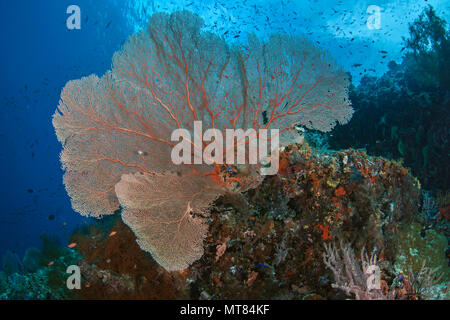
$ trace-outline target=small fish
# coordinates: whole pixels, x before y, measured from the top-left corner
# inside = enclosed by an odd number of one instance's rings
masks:
[[[263,119],[263,123],[264,125],[267,124],[268,120],[267,115],[267,111],[263,111],[262,114]]]
[[[54,220],[55,219],[55,215],[52,214],[48,216],[48,220]]]
[[[77,244],[77,243],[74,242],[70,244],[69,243],[68,248],[73,248],[78,245]]]
[[[139,155],[147,156],[148,154],[146,151],[138,150],[137,153]]]
[[[48,266],[52,266],[54,263],[54,261],[50,261],[48,264]]]
[[[258,265],[263,267],[268,268],[273,270],[274,268],[273,267],[269,265],[261,264],[258,263]]]
[[[109,235],[110,237],[115,235],[117,232],[116,231],[112,231]]]

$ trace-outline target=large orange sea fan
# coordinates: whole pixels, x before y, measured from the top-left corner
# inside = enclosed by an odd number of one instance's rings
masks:
[[[148,251],[167,270],[179,270],[185,268],[204,254],[202,242],[207,232],[206,214],[208,206],[220,195],[231,190],[217,165],[174,165],[170,156],[174,144],[170,139],[173,130],[183,128],[192,132],[194,121],[202,121],[204,128],[227,129],[280,129],[282,144],[288,144],[295,124],[324,131],[330,131],[337,122],[344,124],[351,118],[353,111],[347,96],[348,77],[330,56],[302,37],[285,35],[272,35],[264,42],[249,34],[247,44],[230,46],[218,35],[200,31],[203,23],[199,17],[189,12],[184,11],[171,14],[155,13],[150,19],[147,30],[131,36],[121,50],[114,55],[112,69],[100,78],[95,75],[68,82],[62,91],[60,104],[52,119],[58,139],[64,145],[60,160],[65,171],[64,182],[74,209],[84,215],[98,217],[113,213],[122,207],[122,218],[135,233],[142,249]],[[261,179],[253,168],[246,180],[242,177],[240,191],[254,187]]]

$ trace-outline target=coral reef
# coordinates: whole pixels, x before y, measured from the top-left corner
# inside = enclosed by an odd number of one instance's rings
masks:
[[[118,215],[103,218],[102,223],[93,224],[87,229],[79,229],[72,235],[71,240],[77,244],[76,249],[83,257],[81,264],[82,286],[81,290],[77,290],[80,297],[86,299],[189,299],[189,292],[186,282],[186,272],[167,272],[147,253],[139,248],[134,234]]]
[[[430,6],[410,27],[410,36],[405,41],[405,53],[400,65],[393,61],[388,64],[389,70],[379,78],[365,76],[357,87],[351,85],[349,95],[353,106],[357,111],[348,125],[337,128],[329,138],[329,143],[332,148],[338,149],[351,147],[366,148],[369,154],[391,158],[402,158],[405,164],[420,181],[426,190],[432,190],[436,193],[446,193],[450,188],[450,172],[447,164],[450,135],[450,81],[449,77],[450,59],[450,36],[445,21],[437,16]],[[449,206],[448,202],[441,206]]]
[[[341,241],[339,250],[336,245],[325,245],[324,263],[333,273],[335,280],[331,287],[344,291],[349,297],[354,295],[357,300],[408,300],[448,298],[448,295],[439,296],[434,296],[433,287],[440,284],[444,274],[439,273],[442,265],[433,269],[426,266],[426,261],[424,260],[421,267],[415,271],[411,271],[415,268],[407,263],[405,264],[409,270],[406,275],[401,269],[397,274],[390,286],[381,274],[382,272],[376,251],[369,257],[364,247],[361,252],[360,259],[357,259],[353,250],[349,244],[346,244]],[[446,287],[441,293],[445,293]],[[448,279],[448,273],[445,279]]]
[[[331,287],[344,291],[349,296],[354,295],[359,300],[389,300],[392,296],[388,291],[386,281],[378,279],[379,283],[375,283],[371,277],[380,272],[380,268],[378,264],[378,258],[375,252],[369,257],[364,247],[361,252],[361,262],[355,258],[355,254],[350,246],[341,242],[339,250],[336,245],[325,245],[324,262],[327,267],[333,272],[335,280]],[[374,288],[371,287],[373,284]]]
[[[17,255],[12,256],[10,252],[3,257],[4,265],[3,271],[0,271],[0,300],[52,300],[71,299],[78,298],[76,291],[69,290],[66,285],[66,280],[68,276],[66,270],[69,265],[77,265],[81,258],[77,251],[66,248],[62,248],[57,241],[45,235],[41,237],[43,244],[43,249],[39,250],[35,248],[29,248],[21,262]],[[16,261],[16,268],[11,268],[12,263],[7,261]]]
[[[209,232],[204,242],[205,252],[202,258],[183,271],[170,272],[163,269],[135,243],[135,236],[123,223],[118,215],[112,216],[113,225],[92,227],[89,231],[75,234],[71,240],[78,244],[76,248],[83,256],[83,288],[78,292],[82,298],[121,299],[299,299],[326,299],[347,298],[343,291],[332,288],[335,278],[323,261],[326,246],[342,240],[357,253],[364,249],[373,253],[382,271],[382,280],[387,286],[385,297],[400,299],[423,299],[431,296],[423,294],[410,294],[414,276],[421,279],[431,271],[442,274],[441,282],[434,288],[433,298],[444,298],[449,269],[445,255],[444,236],[429,229],[425,238],[421,237],[420,211],[421,192],[419,182],[398,162],[368,156],[364,151],[356,150],[322,153],[304,143],[290,146],[281,153],[281,169],[279,175],[266,177],[260,186],[240,194],[228,193],[216,200],[208,216]],[[427,257],[427,269],[415,269],[415,250],[420,251],[422,258]]]

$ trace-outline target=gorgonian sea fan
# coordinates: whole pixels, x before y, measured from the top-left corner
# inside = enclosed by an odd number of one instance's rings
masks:
[[[231,183],[239,183],[241,191],[256,186],[260,180],[257,168],[249,169],[242,174],[226,178],[219,165],[189,164],[175,165],[171,160],[171,151],[174,145],[170,137],[174,129],[183,128],[192,132],[194,121],[202,121],[203,128],[228,129],[279,129],[281,143],[286,144],[295,123],[323,131],[330,131],[337,122],[343,124],[349,121],[353,112],[347,97],[348,77],[330,56],[302,37],[287,35],[271,35],[267,41],[261,41],[254,35],[248,35],[248,44],[230,46],[221,37],[201,30],[203,22],[199,17],[189,12],[184,11],[171,14],[157,13],[150,18],[148,29],[131,36],[121,50],[114,55],[112,69],[100,78],[95,75],[68,82],[62,91],[60,103],[53,117],[53,123],[58,139],[63,145],[61,156],[65,185],[74,209],[83,215],[97,217],[113,213],[121,208],[122,219],[135,232],[140,248],[151,253],[159,264],[168,270],[182,270],[203,255],[203,240],[207,232],[207,209],[216,198],[226,192],[232,192]]]

